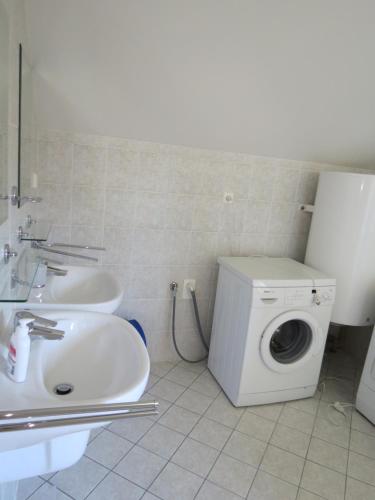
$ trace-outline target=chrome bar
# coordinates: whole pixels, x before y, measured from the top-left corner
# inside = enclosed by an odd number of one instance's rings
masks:
[[[0,432],[8,432],[66,426],[78,425],[101,422],[108,422],[119,419],[158,415],[158,402],[145,402],[92,405],[51,408],[34,409],[28,410],[4,411],[0,413]],[[64,418],[52,418],[63,414]],[[23,422],[13,422],[11,421],[23,419]],[[34,417],[34,421],[29,419]],[[93,416],[92,413],[98,413]]]
[[[29,331],[29,335],[32,337],[41,337],[48,340],[61,340],[65,337],[65,332],[61,330],[56,329],[52,329],[40,326],[32,326],[30,330]]]
[[[51,243],[46,243],[45,246],[50,247],[67,247],[79,249],[83,249],[99,251],[105,251],[106,249],[107,248],[94,246],[84,245],[71,244],[65,243],[61,243],[53,242]]]
[[[34,322],[34,321],[44,326],[53,327],[57,326],[57,322],[56,321],[41,317],[34,314],[31,311],[27,310],[20,310],[22,311],[17,311],[15,315],[15,326],[16,326],[19,320],[22,319],[29,319]]]
[[[106,404],[86,405],[76,405],[56,407],[42,408],[19,410],[1,410],[0,415],[0,421],[6,419],[7,421],[25,418],[44,417],[54,418],[52,417],[63,415],[82,414],[100,412],[114,412],[124,410],[128,411],[142,409],[153,410],[158,406],[158,402],[154,401],[148,402],[113,403]]]
[[[47,265],[47,271],[48,273],[52,273],[57,276],[66,276],[68,272],[69,271],[59,268],[58,268],[51,266]]]
[[[18,198],[21,208],[26,202],[37,203],[41,203],[43,199],[42,197],[24,196]]]
[[[43,251],[61,255],[89,260],[93,261],[98,262],[98,259],[94,257],[82,255],[64,251],[52,249],[33,240],[32,244],[32,248],[34,248],[39,249]]]
[[[37,260],[40,261],[41,264],[46,265],[50,262],[54,264],[60,265],[64,265],[63,261],[56,259],[52,258],[49,256],[45,256],[41,255],[43,256],[37,256]]]
[[[110,422],[114,420],[138,417],[147,416],[153,416],[159,413],[155,410],[143,410],[139,411],[124,411],[116,413],[104,413],[92,416],[70,417],[52,420],[38,420],[31,422],[27,422],[7,424],[0,423],[0,432],[8,432],[28,430],[35,430],[39,429],[66,426],[80,425],[85,424],[101,422]]]

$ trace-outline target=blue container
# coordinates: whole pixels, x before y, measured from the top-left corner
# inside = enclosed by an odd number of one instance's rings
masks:
[[[137,330],[141,337],[146,347],[147,347],[147,343],[146,338],[144,331],[142,327],[138,321],[134,319],[128,320],[128,322]]]

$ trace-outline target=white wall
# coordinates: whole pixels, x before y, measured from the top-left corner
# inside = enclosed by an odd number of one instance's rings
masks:
[[[43,203],[38,207],[39,217],[52,219],[55,226],[50,240],[105,246],[107,251],[99,255],[101,264],[114,273],[120,279],[125,290],[124,300],[117,313],[128,318],[136,318],[144,326],[152,360],[176,359],[171,340],[171,298],[169,283],[176,280],[182,288],[184,278],[197,279],[197,295],[205,332],[210,334],[217,275],[217,256],[222,255],[238,255],[265,254],[273,256],[287,256],[303,260],[311,216],[299,210],[299,203],[313,203],[319,172],[333,167],[329,165],[275,159],[244,154],[226,153],[109,137],[75,134],[48,130],[40,133],[38,147],[39,194],[43,197]],[[202,353],[196,330],[191,301],[179,300],[177,312],[178,341],[185,355],[195,358]],[[234,203],[224,204],[223,192],[234,193]]]
[[[375,67],[373,60],[375,41],[375,2],[370,0],[166,0],[27,0],[26,7],[32,54],[40,79],[36,89],[39,109],[39,121],[42,127],[223,150],[357,166],[375,167]]]

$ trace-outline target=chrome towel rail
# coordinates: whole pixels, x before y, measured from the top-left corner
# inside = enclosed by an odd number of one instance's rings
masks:
[[[66,243],[50,242],[52,243],[44,243],[44,245],[51,248],[54,247],[65,247],[69,248],[83,249],[99,251],[104,251],[107,249],[104,247],[86,245],[82,245]]]
[[[110,421],[120,419],[154,415],[158,414],[158,402],[155,401],[151,402],[120,403],[110,404],[88,405],[81,405],[51,408],[46,408],[23,410],[4,410],[0,412],[0,432],[7,432],[67,426]]]
[[[43,251],[65,256],[84,259],[96,262],[98,262],[98,258],[93,257],[74,253],[60,250],[54,249],[51,247],[40,243],[34,240],[31,244],[32,248],[38,249]]]

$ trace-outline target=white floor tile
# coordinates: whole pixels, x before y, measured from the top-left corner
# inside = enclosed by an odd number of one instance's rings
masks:
[[[350,451],[349,453],[348,470],[347,474],[352,477],[356,479],[370,484],[375,486],[375,460],[360,454]]]
[[[154,384],[160,380],[160,377],[157,376],[151,373],[150,373],[146,387],[146,389],[144,390],[148,391]]]
[[[252,406],[248,407],[246,411],[259,416],[273,421],[277,421],[284,406],[284,403],[279,403],[275,404],[272,404]]]
[[[177,365],[184,368],[185,368],[190,371],[192,371],[198,374],[200,374],[206,370],[207,368],[207,360],[204,360],[198,363],[190,363],[183,361],[182,361]]]
[[[112,432],[134,443],[136,443],[150,428],[154,424],[153,420],[145,417],[137,418],[119,420],[115,421],[110,424],[109,429]]]
[[[218,486],[218,485],[214,484],[209,481],[205,481],[198,494],[196,497],[196,500],[241,500],[241,497]]]
[[[166,426],[185,435],[189,433],[193,428],[201,416],[188,410],[174,405],[170,408],[167,411],[159,420],[159,424]]]
[[[316,415],[319,403],[319,399],[318,398],[310,397],[312,398],[307,398],[298,400],[294,400],[286,403],[286,407],[291,407],[311,414],[312,415]]]
[[[82,459],[75,465],[58,473],[49,480],[64,492],[78,500],[83,500],[105,476],[108,472],[108,470],[86,457],[82,457]]]
[[[239,431],[243,433],[263,441],[268,442],[270,438],[275,426],[275,422],[249,412],[245,412],[242,416],[236,428]]]
[[[230,428],[218,423],[204,417],[197,423],[197,424],[190,434],[190,437],[195,439],[200,442],[217,449],[221,450],[224,446],[232,431]]]
[[[188,389],[176,400],[175,404],[179,406],[192,411],[196,413],[203,414],[208,408],[214,400],[214,399],[210,397],[193,390]]]
[[[164,458],[169,459],[180,445],[185,438],[185,436],[175,431],[158,424],[155,424],[145,435],[140,441],[139,445],[148,450],[157,454]]]
[[[375,437],[359,432],[355,430],[352,430],[350,438],[350,448],[351,450],[369,457],[375,459]]]
[[[166,375],[176,364],[177,363],[169,362],[159,362],[155,363],[152,363],[151,368],[151,373],[157,376],[162,377]]]
[[[338,472],[345,474],[346,472],[348,456],[348,450],[323,440],[313,437],[312,437],[307,457],[311,461],[332,469]]]
[[[193,500],[203,482],[203,479],[192,473],[170,462],[153,483],[150,489],[151,493],[153,493],[164,500]]]
[[[87,500],[139,500],[143,496],[144,490],[121,477],[111,472],[95,489],[87,498]]]
[[[160,497],[156,497],[156,496],[149,492],[146,492],[142,498],[142,500],[160,500]]]
[[[46,483],[35,491],[27,500],[71,500],[70,495],[69,497],[54,486]]]
[[[364,483],[349,477],[348,476],[346,490],[346,495],[345,500],[373,500],[375,497],[375,487]]]
[[[346,476],[332,470],[309,461],[306,461],[301,483],[301,487],[318,495],[322,496],[328,500],[343,500],[345,492],[345,477]]]
[[[289,406],[285,406],[282,411],[278,421],[278,423],[283,424],[292,428],[311,435],[313,429],[315,416],[303,411],[298,410]]]
[[[89,442],[90,442],[94,439],[102,432],[103,432],[104,428],[102,427],[97,427],[99,428],[92,429],[90,432]]]
[[[305,433],[287,426],[277,423],[271,438],[270,443],[278,447],[291,452],[304,458],[305,458],[309,445],[310,440],[310,436]]]
[[[148,488],[166,464],[167,460],[138,446],[135,446],[121,461],[114,470],[119,474],[125,478],[144,488]]]
[[[171,460],[174,463],[202,477],[206,477],[218,456],[219,455],[219,451],[206,445],[189,438],[187,438],[173,456]]]
[[[295,500],[297,492],[297,487],[262,471],[258,471],[252,485],[248,496],[248,500]]]
[[[47,473],[40,476],[43,479],[47,481],[49,481],[52,476],[56,474],[56,470],[55,472]]]
[[[302,489],[301,488],[298,490],[297,499],[298,500],[325,500],[324,498],[320,496]]]
[[[302,474],[304,463],[303,459],[289,452],[280,449],[272,445],[268,445],[260,467],[260,469],[288,482],[298,486]]]
[[[225,446],[223,452],[230,456],[255,467],[258,467],[264,454],[267,444],[263,441],[258,440],[237,431],[234,431]]]
[[[45,482],[40,477],[36,476],[37,477],[33,477],[26,479],[20,480],[18,484],[18,491],[17,500],[25,500],[36,490]]]
[[[207,371],[205,371],[198,377],[190,387],[191,389],[201,393],[207,396],[214,398],[221,392],[221,389],[212,375]]]
[[[175,367],[165,375],[165,379],[166,379],[179,384],[187,387],[191,385],[194,381],[194,380],[198,378],[199,374],[193,372],[179,365]]]
[[[338,426],[333,424],[325,418],[317,417],[315,423],[313,431],[313,436],[343,447],[348,449],[349,443],[349,439],[350,431],[349,427],[345,426]]]
[[[180,385],[168,380],[164,378],[157,382],[148,392],[156,398],[159,397],[171,402],[175,402],[178,397],[186,390],[186,387]]]
[[[208,477],[208,480],[242,497],[246,497],[256,473],[256,468],[225,455],[221,454],[210,473]]]
[[[109,468],[113,468],[124,456],[129,451],[133,444],[129,441],[108,431],[105,430],[93,441],[87,446],[85,455],[99,463]]]
[[[205,416],[210,418],[229,427],[234,428],[237,424],[240,418],[245,410],[242,408],[237,408],[233,406],[224,393],[221,393],[210,406],[206,412]]]
[[[351,427],[356,430],[365,433],[375,436],[375,425],[374,425],[368,420],[358,412],[355,409],[352,414]]]

